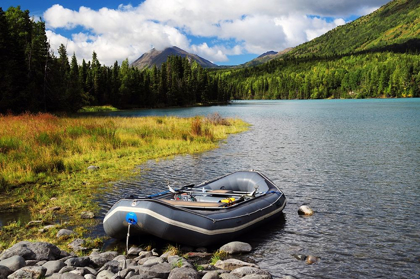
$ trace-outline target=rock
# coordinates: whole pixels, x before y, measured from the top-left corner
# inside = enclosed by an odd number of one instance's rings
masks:
[[[295,277],[288,275],[285,276],[280,279],[297,279]]]
[[[91,274],[86,274],[85,276],[84,274],[84,279],[96,279],[96,276],[95,276]]]
[[[127,255],[139,255],[139,253],[143,251],[142,249],[138,247],[132,246],[128,251]]]
[[[118,262],[118,261],[113,260],[106,263],[99,269],[99,273],[104,270],[107,270],[115,274],[119,272],[119,271],[123,269],[123,263]]]
[[[26,246],[31,243],[29,242],[19,242],[11,247],[11,248],[5,250],[0,256],[0,260],[3,260],[11,257],[17,255],[22,257],[27,260],[31,260],[36,258],[36,256],[34,252],[29,248]]]
[[[86,272],[85,271],[84,267],[76,267],[74,270],[70,271],[70,273],[79,275],[84,276]]]
[[[215,265],[213,265],[217,268],[224,269],[222,270],[227,270],[231,271],[237,268],[242,267],[248,266],[249,267],[259,268],[257,265],[250,263],[245,262],[240,260],[234,259],[228,259],[223,261],[221,260],[217,261]]]
[[[270,275],[254,274],[249,274],[251,275],[247,275],[241,278],[242,279],[270,279],[273,277]]]
[[[10,248],[6,250],[1,254],[0,259],[1,260],[12,257],[13,256],[18,255],[22,257],[26,260],[55,260],[61,258],[61,250],[56,246],[52,244],[44,242],[37,242],[33,243],[31,242],[23,241],[14,245]]]
[[[79,238],[77,239],[76,239],[69,244],[68,245],[69,248],[73,249],[75,252],[88,250],[88,248],[82,246],[85,244],[85,240]]]
[[[26,226],[24,227],[29,228],[36,226],[42,225],[43,224],[43,220],[33,220],[29,222],[28,222]]]
[[[11,279],[23,279],[30,278],[35,279],[44,278],[45,274],[47,270],[45,267],[39,266],[30,266],[28,267],[24,267],[18,270],[11,274],[6,278]]]
[[[219,278],[220,277],[222,279],[238,279],[239,277],[233,274],[227,273],[223,273],[225,274],[220,274]]]
[[[75,257],[68,259],[64,262],[67,266],[78,267],[84,267],[88,266],[91,262],[91,260],[89,257],[85,256],[83,257]]]
[[[80,275],[72,273],[63,273],[65,274],[60,274],[60,275],[59,279],[84,279],[84,277]]]
[[[167,278],[169,275],[171,271],[172,266],[168,263],[163,263],[161,264],[157,264],[150,267],[139,267],[139,275],[145,275],[150,277],[151,278]]]
[[[186,256],[187,258],[193,261],[196,260],[206,259],[210,259],[213,255],[212,253],[202,252],[190,252],[186,254]]]
[[[0,278],[7,278],[8,275],[12,273],[12,272],[8,267],[0,265]]]
[[[308,265],[316,263],[319,259],[320,258],[310,255],[308,255],[306,259],[306,262]]]
[[[93,212],[89,211],[83,211],[81,214],[81,218],[84,219],[92,219],[96,216],[95,215]]]
[[[1,260],[0,262],[0,266],[4,266],[8,268],[11,272],[14,272],[23,267],[26,266],[26,263],[24,258],[20,256],[16,255],[17,256],[13,256],[7,259]]]
[[[247,243],[243,242],[236,241],[223,245],[223,246],[219,248],[219,251],[228,253],[229,254],[246,253],[251,251],[252,249],[251,245]]]
[[[55,207],[52,207],[45,209],[39,211],[40,214],[46,214],[48,212],[52,212],[61,210],[61,207],[57,206],[53,206]]]
[[[177,256],[170,256],[169,258],[168,256],[168,261],[171,265],[173,267],[179,267],[177,268],[184,267],[192,267],[192,264],[188,262],[185,258]]]
[[[57,273],[62,274],[68,273],[74,270],[76,268],[72,266],[65,266]]]
[[[251,275],[247,275],[241,278],[242,279],[270,279],[273,277],[270,275],[254,274],[249,274]]]
[[[105,263],[114,259],[118,254],[116,251],[107,251],[109,252],[100,253],[96,252],[92,252],[90,256],[89,257],[93,264],[98,267],[102,267]]]
[[[314,214],[314,211],[312,209],[305,205],[304,205],[300,207],[299,206],[298,213],[300,215],[310,216]]]
[[[207,272],[202,278],[203,279],[219,279],[219,273],[216,271],[209,271],[211,272]]]
[[[54,273],[58,273],[65,265],[63,261],[57,260],[55,261],[49,261],[42,265],[42,266],[46,268],[47,270],[45,275],[47,276],[51,276]]]
[[[66,236],[70,236],[74,234],[75,234],[75,232],[71,230],[65,229],[60,229],[57,234],[56,237],[58,238]]]
[[[208,251],[206,247],[199,247],[195,249],[196,252],[207,253]]]
[[[106,270],[102,270],[104,271],[99,272],[96,277],[98,279],[112,279],[115,274],[110,271]]]
[[[97,166],[92,165],[87,168],[87,169],[89,172],[93,172],[98,170],[101,169]]]
[[[139,254],[139,259],[140,259],[153,256],[153,253],[150,251],[141,251]]]
[[[56,227],[58,225],[48,225],[46,226],[42,227],[44,228],[39,229],[39,232],[43,233],[47,231]]]
[[[305,261],[307,257],[306,255],[300,254],[292,254],[292,256],[296,258],[298,260]]]
[[[182,267],[180,268],[174,268],[170,273],[168,279],[197,279],[199,278],[198,273],[197,271],[191,268]]]
[[[148,259],[142,264],[144,267],[148,267],[158,264],[166,262],[164,258],[156,257],[151,257],[147,258],[144,259]]]
[[[252,267],[241,267],[234,270],[230,273],[239,277],[244,277],[244,276],[253,274],[260,275],[266,275],[270,276],[271,279],[271,275],[269,272],[262,270],[258,268]]]

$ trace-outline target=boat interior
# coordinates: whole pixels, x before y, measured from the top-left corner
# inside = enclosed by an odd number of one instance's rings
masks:
[[[210,182],[205,182],[194,187],[188,186],[175,190],[170,187],[171,194],[160,198],[160,200],[177,207],[211,209],[221,209],[238,205],[265,194],[269,189],[266,180],[257,173],[253,172],[238,172]]]

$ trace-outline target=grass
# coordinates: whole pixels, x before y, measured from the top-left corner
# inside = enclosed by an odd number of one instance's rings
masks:
[[[81,108],[78,112],[83,112],[81,113],[90,112],[105,112],[114,111],[118,111],[118,109],[114,107],[109,105],[104,105],[106,106],[86,106]]]
[[[206,151],[217,147],[220,141],[230,134],[247,130],[248,125],[239,119],[224,119],[217,115],[206,117],[183,118],[173,117],[148,117],[134,118],[112,117],[59,117],[45,114],[0,115],[0,210],[19,207],[28,208],[33,219],[49,222],[53,221],[56,214],[64,214],[69,220],[69,225],[80,224],[80,212],[90,210],[97,210],[93,197],[110,181],[115,181],[133,174],[135,167],[151,159],[157,159],[180,154],[188,154]],[[24,224],[14,224],[10,228],[0,230],[0,243],[14,242],[23,239],[42,237],[36,230],[23,230]],[[99,166],[98,170],[93,172],[86,170],[91,165]],[[48,209],[58,206],[60,210],[49,213]],[[40,213],[41,209],[47,209],[47,213]]]

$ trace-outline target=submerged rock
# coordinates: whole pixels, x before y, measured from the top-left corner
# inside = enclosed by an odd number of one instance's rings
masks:
[[[309,255],[308,255],[306,259],[306,262],[308,265],[313,264],[319,261],[320,258],[315,256]]]
[[[309,207],[305,205],[301,206],[298,210],[298,214],[301,215],[310,216],[314,214],[314,211]]]

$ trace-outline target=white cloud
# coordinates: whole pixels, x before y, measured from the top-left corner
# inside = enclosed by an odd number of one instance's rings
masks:
[[[65,44],[70,56],[74,51],[79,59],[90,60],[94,50],[101,62],[111,66],[116,60],[121,61],[127,58],[132,61],[153,47],[160,49],[170,46],[176,46],[195,53],[216,63],[226,61],[229,55],[238,55],[246,53],[260,54],[269,50],[278,50],[297,45],[318,36],[339,25],[344,24],[343,18],[357,12],[367,12],[374,7],[381,6],[386,0],[345,1],[341,0],[320,0],[316,1],[302,0],[291,1],[286,0],[146,0],[138,6],[121,5],[116,9],[105,8],[94,10],[83,6],[76,10],[70,10],[58,4],[54,5],[45,12],[43,17],[46,22],[48,30],[47,34],[53,49],[57,50],[61,43]],[[194,43],[192,38],[210,38],[207,42]],[[328,21],[322,16],[333,16],[334,21]]]

